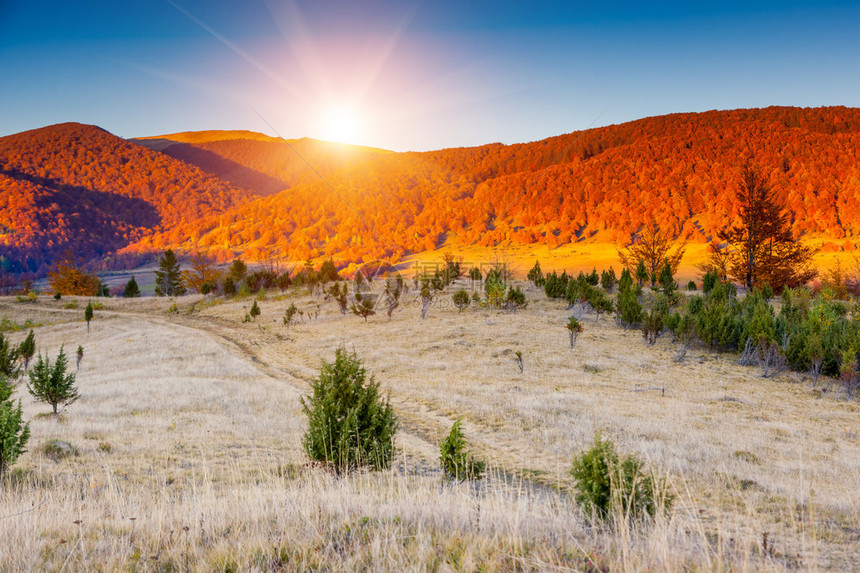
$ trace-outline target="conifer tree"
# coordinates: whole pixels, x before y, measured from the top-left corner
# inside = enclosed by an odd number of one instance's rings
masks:
[[[229,268],[227,276],[233,283],[235,285],[243,280],[247,274],[247,265],[239,258],[234,259]]]
[[[582,332],[583,328],[582,324],[575,317],[571,316],[566,326],[569,332],[570,340],[570,347],[572,351],[576,343],[579,334]]]
[[[672,304],[677,303],[678,291],[678,286],[674,279],[669,261],[666,261],[659,275],[659,281],[660,289],[670,302]]]
[[[132,298],[141,296],[139,286],[134,276],[132,276],[126,284],[122,295],[126,298]]]
[[[24,361],[24,371],[28,369],[30,360],[31,360],[35,353],[36,349],[34,331],[31,329],[28,335],[25,339],[19,346],[18,352],[20,356]]]
[[[173,251],[169,248],[159,260],[159,270],[155,271],[156,281],[155,294],[158,296],[180,296],[185,294],[186,290],[182,282],[182,278],[180,266]]]
[[[455,306],[458,310],[458,314],[465,308],[469,306],[470,302],[470,297],[468,293],[465,289],[461,289],[453,294],[452,299]]]
[[[369,466],[375,469],[383,469],[389,467],[394,451],[394,438],[397,428],[396,418],[388,400],[379,396],[379,385],[372,376],[367,381],[366,370],[355,353],[350,354],[343,348],[337,348],[333,363],[323,362],[319,377],[311,382],[312,394],[301,399],[303,411],[308,417],[308,429],[303,438],[304,449],[312,460],[328,464],[339,474],[361,466]]]
[[[468,479],[481,479],[486,465],[484,461],[475,459],[469,450],[462,429],[462,418],[458,418],[453,425],[448,436],[440,443],[440,462],[445,475],[450,479],[461,481]]]
[[[68,406],[80,398],[75,383],[75,373],[66,373],[67,359],[62,346],[53,366],[48,356],[39,355],[37,361],[29,372],[28,390],[33,397],[40,401],[50,404],[53,408],[53,413],[58,416],[58,405]]]
[[[636,282],[639,287],[643,287],[650,277],[646,268],[644,261],[640,259],[637,265],[635,274]]]
[[[529,271],[527,275],[527,279],[532,282],[535,286],[542,287],[545,281],[539,262],[536,260],[534,267]]]
[[[792,232],[789,214],[783,212],[783,206],[763,175],[748,163],[742,170],[738,198],[741,208],[740,215],[741,223],[728,229],[719,235],[732,249],[729,255],[729,275],[750,290],[768,283],[775,292],[781,292],[783,288],[803,285],[818,273],[810,266],[814,251],[796,240]]]
[[[20,346],[16,347],[12,345],[10,341],[0,332],[0,375],[13,380],[19,376],[21,368],[19,363],[20,355]]]
[[[87,323],[87,333],[90,329],[90,321],[92,320],[94,312],[93,310],[92,303],[88,301],[87,307],[85,309],[85,319]]]
[[[400,298],[406,287],[403,278],[399,275],[395,277],[387,279],[383,295],[384,295],[387,309],[387,315],[389,320],[391,320],[393,314],[400,304]]]
[[[4,475],[7,469],[13,465],[19,456],[27,451],[26,445],[30,436],[29,423],[23,422],[21,403],[19,399],[17,406],[8,398],[0,402],[0,479]],[[4,385],[4,379],[0,378],[0,386]]]
[[[367,322],[368,317],[376,314],[374,309],[375,301],[375,295],[368,293],[363,294],[357,289],[354,295],[354,301],[351,305],[351,310],[355,315],[360,316]],[[357,276],[361,276],[361,274],[357,272]]]

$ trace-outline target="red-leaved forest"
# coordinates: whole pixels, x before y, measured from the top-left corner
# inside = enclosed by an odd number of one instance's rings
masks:
[[[739,169],[748,160],[766,174],[790,213],[796,235],[821,237],[845,248],[855,248],[860,227],[860,108],[771,108],[667,115],[515,145],[496,144],[419,153],[397,153],[305,139],[285,141],[247,132],[210,132],[125,141],[97,127],[71,123],[51,126],[0,138],[0,267],[7,272],[44,274],[67,250],[96,267],[133,265],[170,246],[181,252],[200,251],[222,261],[240,255],[249,260],[331,257],[341,263],[378,259],[397,261],[409,253],[427,250],[453,238],[466,245],[544,244],[554,247],[577,241],[626,241],[644,224],[655,223],[677,237],[705,243],[737,219],[736,195]]]

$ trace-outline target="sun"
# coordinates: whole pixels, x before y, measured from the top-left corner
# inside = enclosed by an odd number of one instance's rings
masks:
[[[345,143],[356,143],[362,136],[364,126],[361,115],[356,108],[345,105],[337,105],[326,108],[321,115],[321,133],[322,139],[330,141]]]

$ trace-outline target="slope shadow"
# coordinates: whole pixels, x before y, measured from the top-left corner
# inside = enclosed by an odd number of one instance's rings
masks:
[[[225,158],[214,152],[185,143],[178,142],[166,143],[172,140],[147,140],[147,145],[139,141],[135,142],[174,158],[198,167],[205,172],[218,177],[238,187],[245,189],[262,196],[271,195],[287,188],[287,184],[275,178]]]
[[[117,194],[94,190],[81,186],[67,184],[53,178],[41,177],[26,173],[13,169],[0,169],[0,173],[15,179],[24,180],[41,186],[53,192],[50,196],[36,199],[37,206],[45,206],[55,202],[61,207],[74,209],[78,205],[82,205],[86,208],[95,209],[119,226],[127,226],[149,228],[155,228],[161,224],[161,217],[155,207],[143,199],[128,197]]]

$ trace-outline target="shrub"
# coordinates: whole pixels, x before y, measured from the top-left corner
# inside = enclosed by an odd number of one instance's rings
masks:
[[[235,281],[229,276],[224,279],[222,290],[224,294],[228,296],[236,295],[237,290]]]
[[[323,282],[340,281],[341,278],[334,264],[332,258],[328,260],[323,262],[319,271],[319,276]]]
[[[458,314],[465,308],[469,306],[470,302],[470,297],[467,291],[462,288],[452,295],[453,304],[458,308]]]
[[[245,277],[247,273],[247,266],[240,258],[236,258],[230,265],[227,278],[234,284],[241,282]]]
[[[599,519],[605,520],[630,516],[636,518],[646,515],[653,516],[658,506],[666,510],[670,507],[672,499],[668,496],[659,499],[654,479],[644,473],[641,461],[634,456],[619,458],[614,445],[610,440],[602,440],[599,432],[595,437],[591,447],[575,458],[570,473],[576,481],[576,501],[586,512]]]
[[[525,308],[527,305],[526,297],[519,287],[511,286],[508,291],[505,302],[505,307],[510,311],[515,313],[518,308]]]
[[[632,287],[634,283],[629,269],[624,268],[621,273],[620,277],[618,281],[618,285],[619,293],[624,291]]]
[[[440,463],[447,478],[461,481],[481,479],[485,470],[485,462],[474,458],[468,450],[466,441],[461,427],[462,419],[458,418],[453,424],[449,434],[442,442],[440,446]]]
[[[469,274],[470,280],[475,281],[481,281],[483,277],[481,272],[479,268],[475,267],[474,267],[470,269]]]
[[[554,272],[546,276],[544,280],[544,291],[547,297],[552,298],[560,298],[566,295],[567,287],[567,282],[562,280],[555,271]]]
[[[39,401],[49,403],[53,408],[53,413],[58,416],[58,405],[68,406],[77,400],[79,396],[75,383],[75,374],[66,374],[67,359],[62,346],[53,366],[47,356],[43,357],[39,354],[37,361],[29,373],[28,392]]]
[[[304,436],[303,445],[306,452],[312,460],[325,463],[339,473],[362,466],[382,469],[389,466],[394,450],[394,437],[397,427],[396,418],[387,399],[383,400],[379,394],[379,385],[372,376],[366,382],[366,372],[355,352],[349,355],[343,347],[336,350],[334,363],[323,362],[319,377],[311,383],[312,394],[301,399],[303,411],[308,417],[308,429]]]
[[[294,323],[294,320],[298,311],[298,309],[294,303],[291,303],[289,307],[286,310],[283,319],[283,323],[285,326],[289,326]]]
[[[690,280],[687,285],[686,289],[689,291],[697,291],[697,286],[695,282],[696,281]]]

